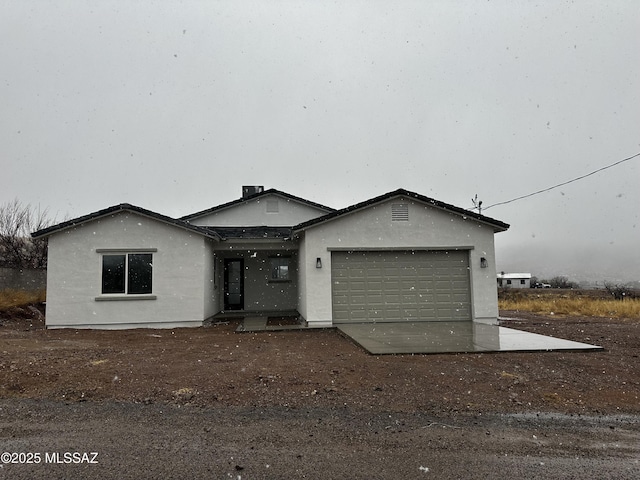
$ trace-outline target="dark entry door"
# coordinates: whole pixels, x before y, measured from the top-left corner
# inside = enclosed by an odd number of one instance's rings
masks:
[[[244,309],[244,264],[243,259],[225,259],[224,264],[224,310],[240,310]]]

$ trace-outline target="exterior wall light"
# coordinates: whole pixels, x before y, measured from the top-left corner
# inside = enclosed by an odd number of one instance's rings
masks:
[[[322,261],[320,257],[317,257],[316,262],[316,268],[322,268]]]
[[[485,257],[481,257],[480,262],[480,267],[483,268],[487,268],[488,266],[488,262],[486,258]]]

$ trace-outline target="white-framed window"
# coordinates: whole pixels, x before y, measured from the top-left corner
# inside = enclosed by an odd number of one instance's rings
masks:
[[[290,257],[270,257],[270,281],[290,281],[289,273],[290,261]]]
[[[101,294],[106,295],[144,295],[153,293],[153,253],[149,251],[133,252],[109,251],[103,251],[101,262],[102,266],[101,277]]]

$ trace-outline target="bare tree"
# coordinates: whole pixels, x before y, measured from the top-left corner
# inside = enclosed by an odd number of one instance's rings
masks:
[[[625,285],[615,284],[605,281],[604,284],[606,291],[613,296],[615,300],[624,300],[627,298],[634,298],[634,294],[633,290],[629,287]]]
[[[570,281],[566,276],[555,276],[548,281],[552,288],[567,289],[571,289],[579,287],[575,282]]]
[[[16,268],[46,268],[47,258],[47,239],[32,239],[30,233],[54,224],[54,220],[49,218],[48,209],[33,208],[30,204],[24,205],[17,198],[0,206],[0,266]]]

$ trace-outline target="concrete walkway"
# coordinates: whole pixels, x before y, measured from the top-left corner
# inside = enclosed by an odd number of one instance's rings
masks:
[[[296,324],[270,325],[268,323],[269,317],[265,316],[254,316],[250,317],[245,317],[236,330],[236,332],[248,332],[271,331],[294,330],[298,330],[307,329],[306,325],[300,323]]]

